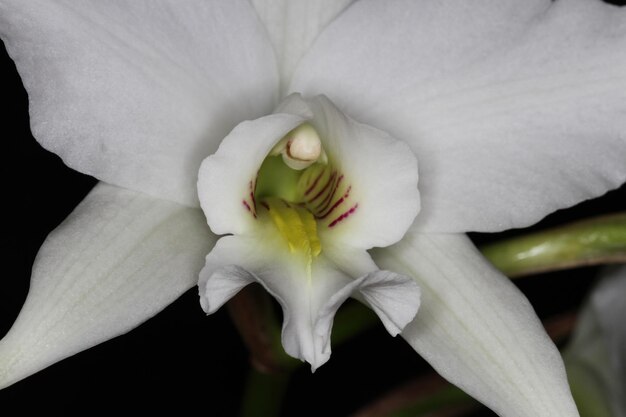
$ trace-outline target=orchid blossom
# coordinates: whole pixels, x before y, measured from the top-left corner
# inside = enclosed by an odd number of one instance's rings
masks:
[[[260,282],[284,309],[283,344],[288,353],[318,367],[328,360],[333,313],[349,295],[371,306],[392,334],[399,334],[442,375],[503,416],[577,416],[560,356],[523,294],[481,256],[464,233],[471,231],[493,232],[530,225],[555,210],[602,194],[626,181],[626,12],[597,0],[355,1],[188,0],[89,1],[0,0],[0,34],[17,66],[29,95],[32,132],[43,147],[59,155],[67,165],[101,181],[44,243],[34,265],[29,295],[15,324],[0,343],[0,387],[7,386],[62,359],[135,328],[198,283],[202,307],[210,313],[249,282]]]

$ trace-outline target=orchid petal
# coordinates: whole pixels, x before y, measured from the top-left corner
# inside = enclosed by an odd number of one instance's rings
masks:
[[[417,222],[424,231],[438,232],[495,231],[532,224],[553,211],[602,194],[626,181],[626,29],[626,10],[595,0],[528,1],[506,0],[484,0],[469,2],[461,0],[384,2],[364,0],[351,6],[327,27],[297,67],[290,90],[309,95],[324,93],[353,117],[409,143],[420,161],[420,191],[424,205]]]
[[[17,66],[29,95],[31,124],[34,135],[45,148],[57,154],[72,168],[110,183],[188,205],[197,205],[196,184],[197,170],[203,158],[214,152],[222,138],[240,121],[269,113],[275,104],[278,87],[278,77],[270,43],[252,7],[245,0],[172,2],[163,0],[113,1],[42,1],[1,0],[0,5],[0,34]]]
[[[331,355],[331,333],[334,317],[340,306],[350,297],[354,297],[370,307],[378,316],[388,332],[395,337],[415,318],[420,305],[421,292],[419,287],[411,277],[388,271],[374,271],[347,284],[333,295],[319,311],[314,327],[316,349],[326,361]],[[312,364],[313,371],[324,362],[317,364]]]
[[[281,88],[283,92],[288,85],[295,66],[314,41],[320,32],[338,15],[355,0],[251,0],[267,30],[275,51],[281,76]]]
[[[535,417],[579,416],[571,397],[562,361],[558,351],[546,333],[528,301],[514,285],[485,260],[464,235],[426,235],[411,230],[399,244],[372,252],[373,258],[380,267],[408,275],[416,279],[422,290],[422,306],[414,321],[405,328],[403,336],[440,374],[482,402],[502,417]]]
[[[209,314],[214,312],[246,285],[258,281],[267,291],[274,296],[283,309],[284,316],[282,342],[286,352],[292,356],[310,362],[313,372],[330,358],[330,334],[335,313],[347,298],[353,295],[362,300],[377,313],[390,333],[395,336],[414,318],[419,306],[420,290],[412,278],[387,271],[375,271],[354,280],[342,268],[322,255],[313,262],[309,278],[307,278],[306,265],[291,254],[279,235],[267,229],[263,232],[264,244],[259,246],[259,237],[228,236],[220,239],[213,250],[207,257],[205,268],[200,273],[199,289],[202,307]],[[362,251],[359,256],[353,257],[354,262],[363,265],[374,266],[366,252]]]
[[[330,332],[334,316],[340,306],[358,290],[359,296],[378,316],[389,333],[394,337],[398,334],[414,319],[419,307],[421,294],[419,287],[413,279],[407,276],[388,271],[375,271],[353,281],[334,294],[322,310],[316,324],[316,333],[324,338],[325,349],[330,349]]]
[[[418,176],[418,164],[414,155],[406,144],[375,128],[359,123],[345,115],[324,96],[320,96],[308,101],[315,116],[311,122],[320,134],[326,151],[336,164],[337,176],[333,188],[342,191],[331,198],[320,210],[320,238],[324,240],[332,240],[334,244],[343,243],[347,246],[366,249],[376,246],[380,247],[387,246],[399,241],[413,222],[420,209],[420,195],[417,188]],[[319,183],[317,188],[324,188],[323,184]]]
[[[311,276],[307,277],[306,264],[293,256],[280,235],[269,230],[261,237],[228,236],[219,239],[215,247],[207,257],[205,266],[201,271],[199,284],[201,303],[207,313],[213,312],[236,292],[235,285],[240,288],[253,281],[257,281],[263,285],[267,291],[275,297],[283,309],[283,320],[282,341],[285,351],[290,355],[310,363],[314,370],[329,359],[331,353],[321,351],[315,340],[314,324],[320,310],[326,302],[334,294],[351,281],[350,277],[337,269],[323,257],[318,257],[311,267]],[[224,291],[225,286],[231,288]]]
[[[95,187],[68,218],[47,238],[38,255],[33,268],[30,291],[20,314],[10,331],[0,342],[0,388],[5,387],[67,357],[131,330],[157,313],[196,283],[202,257],[211,247],[215,240],[207,228],[201,211],[100,183]]]
[[[249,230],[255,219],[257,209],[254,195],[255,191],[257,173],[263,161],[278,141],[290,131],[306,120],[298,116],[289,114],[276,114],[241,123],[223,140],[217,152],[203,161],[198,174],[198,193],[202,208],[212,231],[217,234],[235,233],[240,234]]]

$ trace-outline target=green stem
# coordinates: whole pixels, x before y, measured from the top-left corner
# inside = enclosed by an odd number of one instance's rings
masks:
[[[251,367],[249,372],[242,401],[242,407],[240,413],[240,417],[275,416],[279,416],[284,396],[287,389],[291,373],[271,374],[262,373]]]
[[[510,278],[538,273],[573,268],[583,266],[626,262],[626,212],[612,215],[599,217],[543,231],[490,244],[482,248],[483,254],[499,269]]]
[[[287,355],[282,347],[281,340],[281,327],[276,316],[270,297],[266,291],[258,285],[249,285],[229,301],[228,308],[232,319],[250,352],[252,365],[259,371],[270,374],[288,373],[299,366],[301,362]]]

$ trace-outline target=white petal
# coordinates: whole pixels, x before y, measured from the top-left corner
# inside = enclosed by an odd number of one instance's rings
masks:
[[[201,271],[199,283],[199,289],[200,303],[203,309],[207,314],[211,314],[215,312],[222,306],[239,292],[243,288],[249,284],[257,281],[256,277],[243,268],[234,264],[227,264],[223,267],[211,266]],[[220,249],[216,248],[217,253],[222,253]],[[223,238],[228,241],[229,238]]]
[[[157,313],[196,283],[203,256],[212,246],[214,238],[210,233],[200,211],[100,183],[83,201],[68,218],[47,238],[38,255],[33,270],[29,294],[22,310],[11,330],[0,342],[0,387],[5,387],[62,359],[130,330]]]
[[[314,115],[308,103],[303,99],[301,95],[297,93],[294,93],[284,98],[274,111],[274,113],[286,113],[296,115],[308,120],[312,119]]]
[[[379,317],[385,327],[391,335],[395,336],[403,330],[407,324],[413,320],[419,308],[421,292],[415,281],[410,277],[387,271],[375,271],[353,281],[335,293],[321,310],[315,325],[315,331],[318,337],[317,341],[320,345],[320,350],[330,355],[331,350],[330,339],[334,316],[341,305],[358,290],[357,297],[363,300]]]
[[[387,246],[399,241],[415,219],[420,207],[420,195],[417,188],[418,175],[416,158],[406,144],[377,129],[354,121],[340,111],[324,95],[307,100],[315,116],[311,122],[319,133],[326,152],[336,165],[337,174],[334,188],[345,192],[334,193],[333,197],[322,210],[319,223],[320,236],[321,240],[332,240],[336,245],[340,241],[348,246],[368,249],[375,246]],[[337,186],[342,181],[342,188]],[[318,187],[323,188],[321,182]]]
[[[558,351],[547,335],[528,301],[514,285],[485,260],[466,237],[461,235],[427,235],[409,231],[403,241],[393,247],[377,250],[371,255],[380,267],[414,277],[422,289],[422,303],[416,319],[405,328],[403,336],[440,374],[482,402],[502,417],[536,417],[579,416],[571,397],[562,361]]]
[[[203,158],[214,152],[222,138],[240,121],[269,113],[275,104],[278,87],[278,77],[270,43],[252,7],[244,0],[222,1],[189,0],[183,3],[160,0],[114,1],[92,1],[4,0],[0,2],[0,34],[17,66],[29,95],[32,130],[38,141],[47,149],[57,154],[72,168],[107,182],[189,205],[197,205],[196,186],[197,170]]]
[[[360,292],[367,303],[376,313],[389,333],[394,336],[400,333],[410,321],[414,319],[420,304],[421,294],[419,287],[413,279],[407,276],[388,271],[376,271],[365,276],[359,288]]]
[[[363,0],[350,7],[328,26],[299,65],[290,89],[307,95],[324,94],[353,117],[409,143],[420,161],[420,191],[424,205],[417,220],[423,229],[436,232],[493,231],[532,224],[550,212],[602,194],[626,181],[626,11],[596,0],[529,1],[501,0],[416,2],[408,1],[383,2]]]
[[[293,357],[309,362],[314,370],[329,359],[331,353],[321,351],[316,340],[314,325],[321,308],[334,294],[351,281],[350,277],[338,269],[321,255],[313,262],[310,280],[307,276],[306,264],[291,254],[281,236],[274,232],[269,232],[255,237],[229,236],[221,238],[206,259],[206,266],[201,270],[199,283],[201,303],[206,312],[212,312],[236,293],[235,286],[241,288],[251,281],[258,281],[278,301],[283,310],[282,344],[286,352]],[[223,291],[229,286],[233,290]]]
[[[214,312],[246,285],[253,282],[259,282],[273,295],[282,307],[284,315],[282,342],[287,353],[310,363],[313,371],[326,362],[330,356],[330,334],[335,313],[344,301],[358,291],[356,296],[372,308],[379,316],[390,333],[395,336],[414,318],[419,306],[420,290],[412,278],[387,271],[375,271],[353,280],[350,274],[354,269],[352,265],[343,266],[328,258],[323,254],[313,260],[310,277],[308,277],[306,263],[290,252],[282,237],[271,230],[274,225],[269,225],[257,236],[227,236],[220,239],[215,247],[207,257],[205,266],[200,273],[199,290],[202,308],[208,313]],[[365,250],[358,253],[352,252],[349,260],[363,270],[376,268]]]
[[[281,88],[283,92],[288,85],[295,66],[317,37],[320,32],[338,15],[354,1],[352,0],[251,0],[267,30],[275,51],[281,76]]]
[[[257,208],[254,196],[257,173],[263,161],[277,142],[285,135],[304,121],[300,116],[280,113],[241,123],[223,140],[217,152],[203,161],[198,174],[198,194],[202,207],[212,231],[217,234],[235,233],[240,234],[249,230],[255,220]]]

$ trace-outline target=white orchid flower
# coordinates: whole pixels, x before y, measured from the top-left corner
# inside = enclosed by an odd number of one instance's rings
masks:
[[[626,413],[626,353],[626,328],[623,321],[626,316],[626,305],[623,300],[626,295],[626,267],[609,268],[606,274],[594,289],[581,312],[573,335],[563,354],[569,378],[583,417],[602,416],[625,417]]]
[[[577,416],[560,357],[524,296],[483,258],[463,234],[469,231],[491,232],[530,225],[552,211],[602,194],[626,181],[626,12],[595,0],[373,1],[207,1],[86,1],[0,0],[0,33],[29,93],[32,131],[39,142],[73,168],[102,181],[45,242],[34,265],[29,297],[13,327],[0,343],[0,386],[7,386],[62,359],[134,328],[200,281],[201,303],[210,313],[247,282],[260,281],[286,309],[283,340],[287,352],[319,367],[329,356],[328,337],[335,309],[351,294],[373,307],[391,333],[399,332],[441,374],[503,416]],[[314,191],[333,201],[326,209],[309,199],[307,191],[315,186],[316,175],[338,191]],[[277,172],[295,180],[275,187],[270,175]],[[416,189],[415,157],[419,165],[419,198]]]

